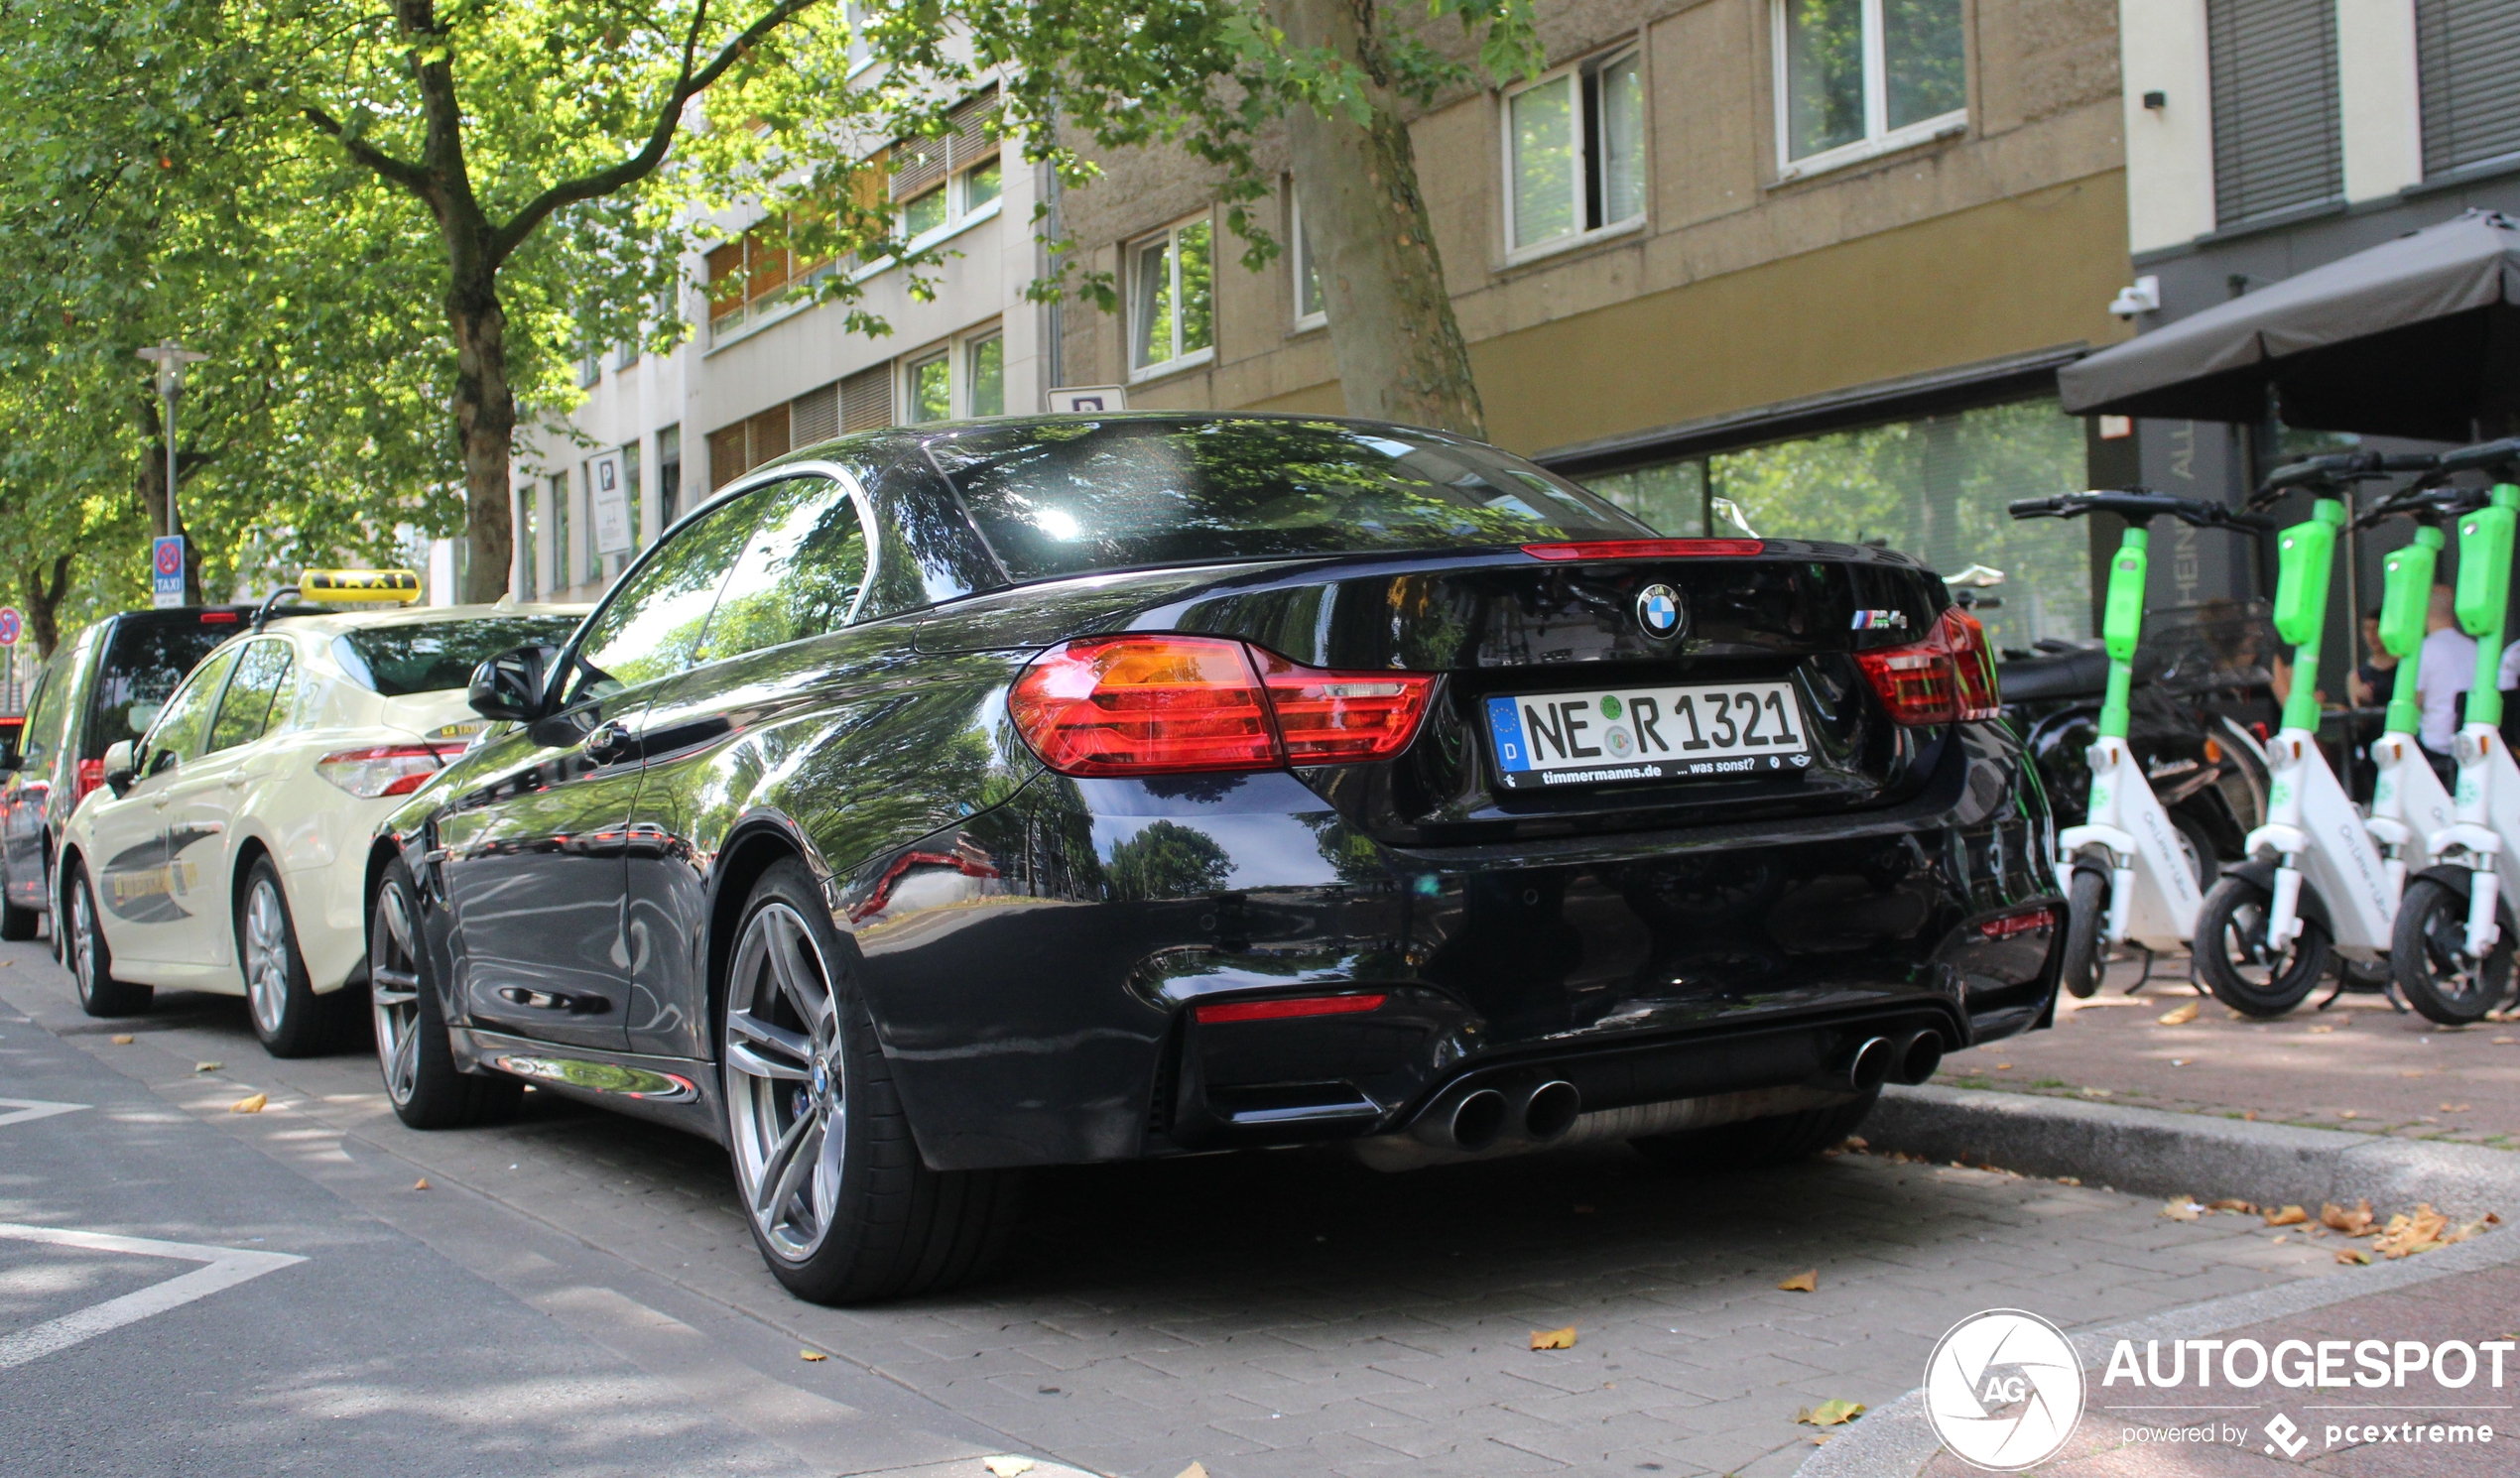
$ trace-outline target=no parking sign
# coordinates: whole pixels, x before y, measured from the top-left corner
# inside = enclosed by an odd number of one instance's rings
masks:
[[[184,604],[185,588],[185,539],[181,536],[160,536],[153,541],[153,605],[159,608],[179,607]]]
[[[0,607],[0,648],[11,648],[18,643],[22,630],[22,615],[15,607]]]

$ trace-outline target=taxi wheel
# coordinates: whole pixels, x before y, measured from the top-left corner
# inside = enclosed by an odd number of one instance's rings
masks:
[[[512,1116],[521,1105],[524,1083],[504,1075],[463,1073],[455,1064],[437,985],[431,977],[427,951],[422,946],[417,889],[408,867],[399,857],[390,864],[371,913],[369,971],[375,1046],[389,1099],[401,1122],[415,1129],[450,1128],[497,1122]]]
[[[79,1002],[85,1014],[96,1017],[128,1016],[148,1010],[155,992],[151,986],[125,983],[113,978],[111,950],[102,931],[99,915],[83,867],[74,862],[64,890],[68,916],[64,943]]]
[[[272,1055],[285,1058],[312,1055],[324,1049],[333,1034],[330,1003],[315,995],[301,952],[279,873],[268,855],[256,859],[236,907],[235,933],[255,1034]]]

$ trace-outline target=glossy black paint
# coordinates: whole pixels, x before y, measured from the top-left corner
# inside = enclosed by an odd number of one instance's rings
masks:
[[[373,868],[399,847],[423,880],[423,930],[464,1061],[487,1067],[522,1041],[709,1084],[687,1099],[625,1098],[592,1072],[536,1079],[719,1135],[712,1054],[725,955],[745,893],[770,861],[799,855],[822,878],[924,1157],[941,1169],[1071,1163],[1388,1132],[1463,1076],[1566,1075],[1592,1108],[1814,1080],[1864,1036],[1932,1028],[1953,1047],[2028,1029],[2053,998],[2051,821],[2017,740],[1999,723],[1905,729],[1887,722],[1852,654],[1915,639],[1944,604],[1940,583],[1903,555],[1774,540],[1761,557],[1550,563],[1512,547],[1128,571],[1007,586],[908,431],[828,442],[737,486],[799,470],[851,480],[878,551],[856,621],[826,634],[695,667],[534,721],[497,725],[388,823]],[[1136,780],[1075,780],[1047,772],[1006,721],[1006,689],[1034,653],[1061,638],[1130,630],[1236,635],[1312,667],[1441,673],[1430,717],[1410,752],[1387,764]],[[1505,793],[1471,719],[1483,694],[1591,688],[1650,677],[1659,682],[1775,678],[1795,685],[1819,756],[1807,772],[1730,781]],[[1373,1013],[1201,1026],[1198,1002],[1359,992],[1387,998]],[[1631,615],[1637,588],[1659,580],[1682,590],[1692,617],[1675,640],[1648,638]],[[2051,905],[2052,923],[2014,931],[1989,926]],[[1899,612],[1899,622],[1854,630],[1856,610]]]

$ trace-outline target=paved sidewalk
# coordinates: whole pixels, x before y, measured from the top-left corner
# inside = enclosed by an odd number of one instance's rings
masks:
[[[2101,991],[2088,1001],[2063,1000],[2055,1029],[1952,1055],[1935,1081],[1952,1086],[1990,1087],[2337,1129],[2481,1144],[2520,1151],[2520,1020],[2451,1030],[2394,1010],[2378,995],[2348,994],[2325,1011],[2314,1010],[2326,987],[2288,1017],[2263,1023],[2238,1016],[2190,985],[2185,955],[2159,960],[2150,982],[2132,997],[2122,991],[2142,974],[2135,962],[2114,964]],[[2165,1026],[2159,1018],[2195,1005],[2193,1021]]]

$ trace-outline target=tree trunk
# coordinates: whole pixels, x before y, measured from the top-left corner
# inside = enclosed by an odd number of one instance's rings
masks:
[[[487,284],[471,290],[450,292],[446,308],[457,350],[457,374],[452,406],[465,474],[467,562],[463,599],[473,603],[493,603],[509,593],[515,545],[511,493],[511,442],[517,415],[513,389],[506,373],[503,308]]]
[[[1452,308],[1419,184],[1412,142],[1374,25],[1378,0],[1271,0],[1272,15],[1295,49],[1327,48],[1361,71],[1372,112],[1370,126],[1360,127],[1344,112],[1326,116],[1305,105],[1290,109],[1288,127],[1296,190],[1322,287],[1346,409],[1350,414],[1432,427],[1483,438],[1483,413],[1464,342]]]
[[[39,662],[49,658],[59,642],[58,608],[67,592],[72,554],[64,553],[54,557],[49,584],[44,577],[41,561],[32,561],[24,569],[22,579],[26,604],[26,629],[35,646]]]
[[[139,400],[139,420],[145,443],[138,480],[138,491],[148,523],[152,551],[155,539],[169,532],[165,429],[161,413],[162,402],[152,393]],[[185,538],[185,602],[189,605],[205,605],[198,553],[190,543],[178,500],[174,533]],[[183,456],[179,450],[178,476],[183,472]]]

